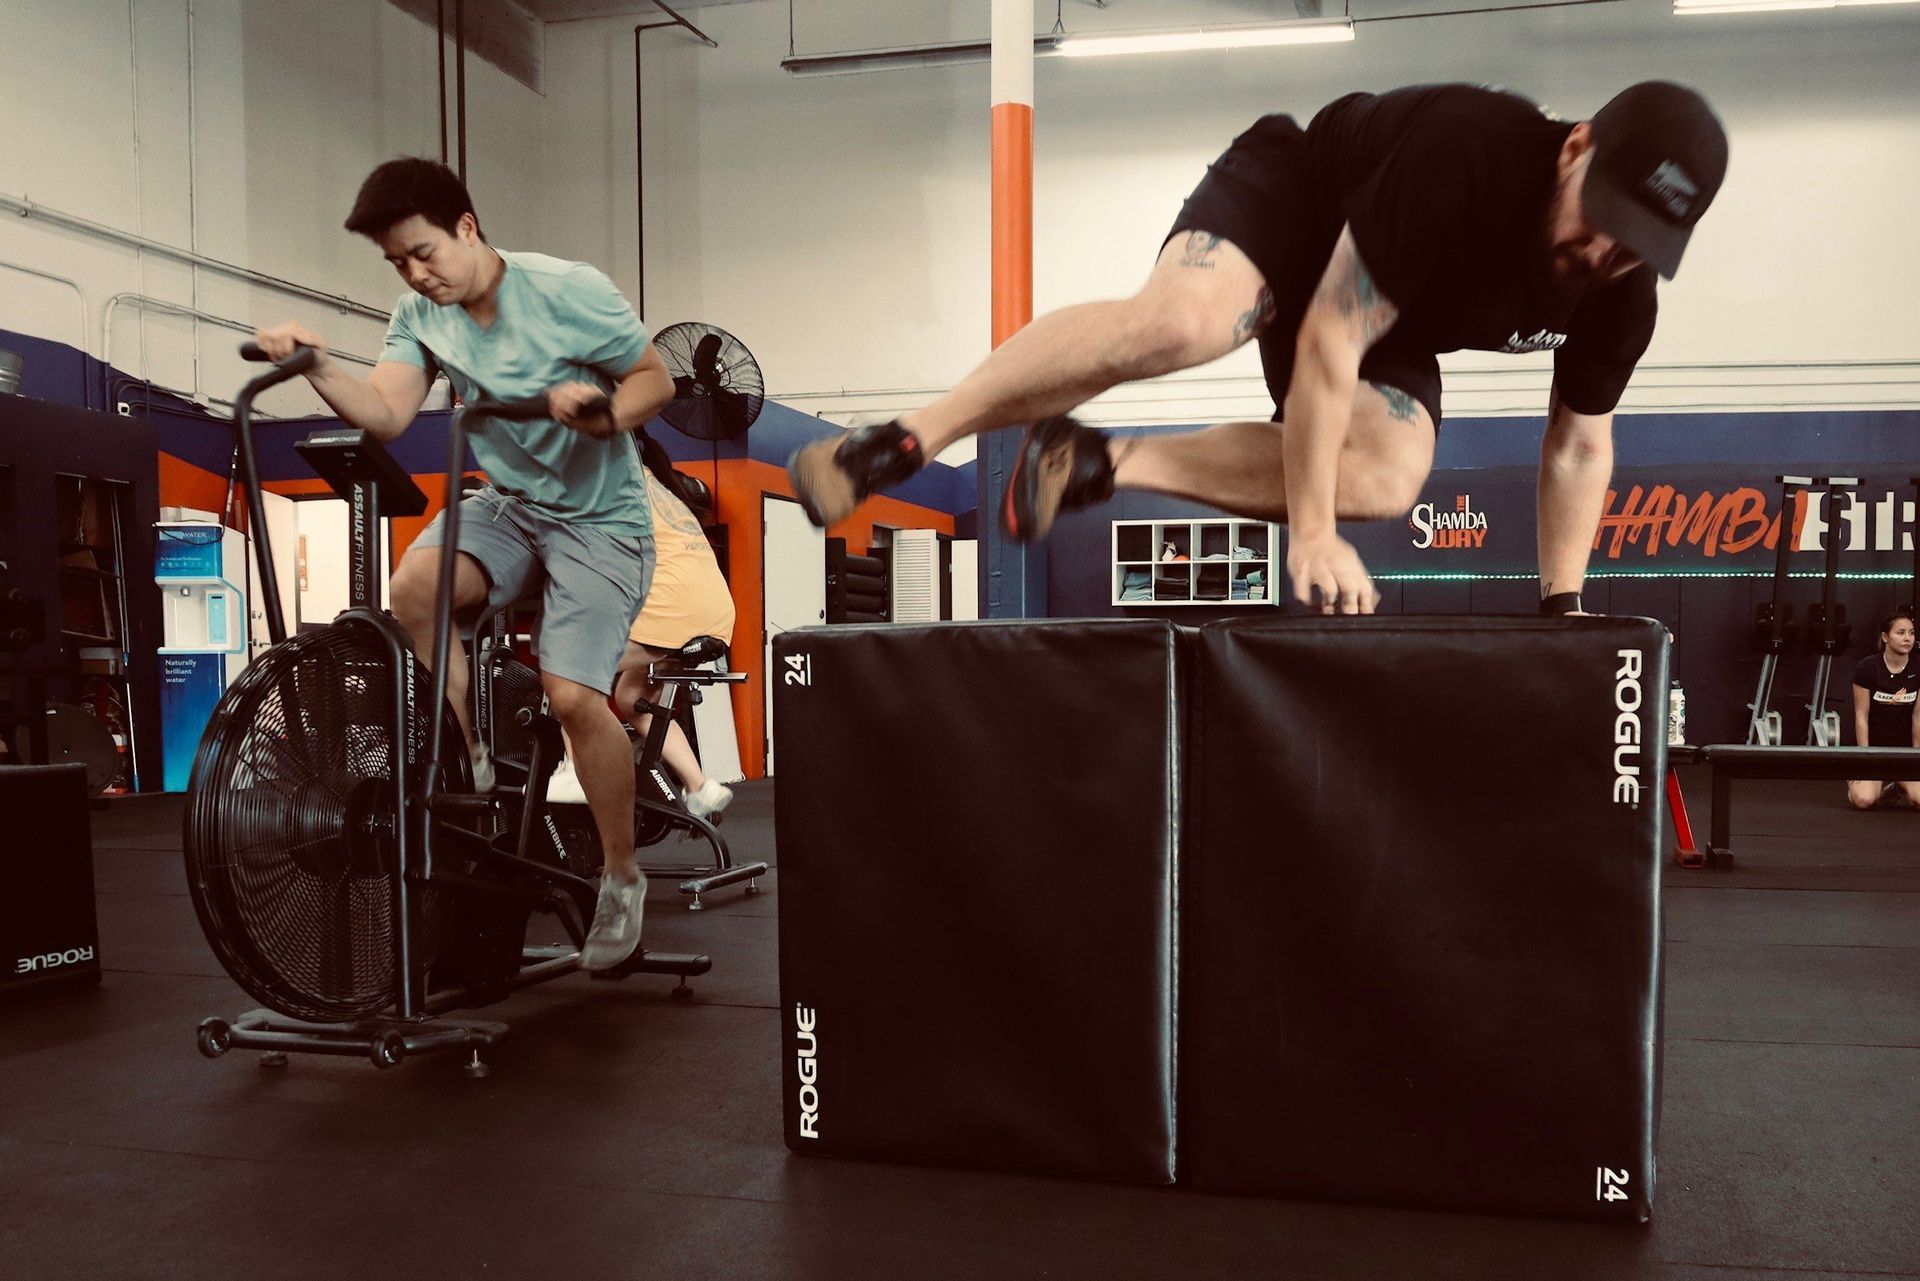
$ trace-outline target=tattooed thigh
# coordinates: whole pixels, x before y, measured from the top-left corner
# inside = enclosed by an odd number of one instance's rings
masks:
[[[1197,230],[1185,233],[1179,260],[1179,266],[1213,270],[1217,265],[1217,252],[1223,238],[1215,234]]]
[[[1423,407],[1417,399],[1405,391],[1387,384],[1375,382],[1370,384],[1385,401],[1388,417],[1394,420],[1411,423],[1417,421],[1422,413]]]
[[[1236,320],[1233,336],[1234,345],[1238,346],[1264,333],[1277,315],[1277,307],[1270,289],[1263,285],[1259,290],[1252,306],[1243,312]]]

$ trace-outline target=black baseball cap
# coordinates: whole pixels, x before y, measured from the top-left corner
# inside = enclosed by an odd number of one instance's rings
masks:
[[[1690,234],[1722,185],[1728,160],[1728,141],[1722,124],[1704,99],[1695,91],[1666,81],[1640,82],[1618,94],[1592,118],[1593,154],[1584,182],[1582,204],[1587,222],[1615,239],[1670,280],[1675,275]]]

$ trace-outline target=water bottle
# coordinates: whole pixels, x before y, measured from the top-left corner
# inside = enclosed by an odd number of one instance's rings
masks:
[[[1668,724],[1668,742],[1670,746],[1684,746],[1686,742],[1686,701],[1684,692],[1678,681],[1671,681]]]

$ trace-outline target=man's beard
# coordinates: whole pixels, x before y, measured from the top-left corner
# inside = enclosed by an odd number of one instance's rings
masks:
[[[1555,247],[1549,251],[1548,283],[1555,292],[1571,296],[1584,295],[1606,284],[1606,274],[1596,270],[1573,250]]]

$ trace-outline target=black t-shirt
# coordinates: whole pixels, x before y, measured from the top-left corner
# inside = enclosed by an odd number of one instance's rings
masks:
[[[1868,717],[1869,742],[1865,746],[1901,748],[1914,748],[1913,720],[1916,704],[1920,699],[1920,666],[1910,654],[1905,670],[1897,674],[1889,672],[1882,655],[1876,653],[1864,657],[1854,670],[1852,684],[1867,690],[1871,699]]]
[[[1556,183],[1555,159],[1571,128],[1522,97],[1502,91],[1454,83],[1346,96],[1321,109],[1306,131],[1316,182],[1338,200],[1365,266],[1401,315],[1379,346],[1428,355],[1462,349],[1516,352],[1555,350],[1555,384],[1562,402],[1577,413],[1611,413],[1653,333],[1657,308],[1654,269],[1647,265],[1598,290],[1577,295],[1553,286],[1547,249],[1547,218]]]

